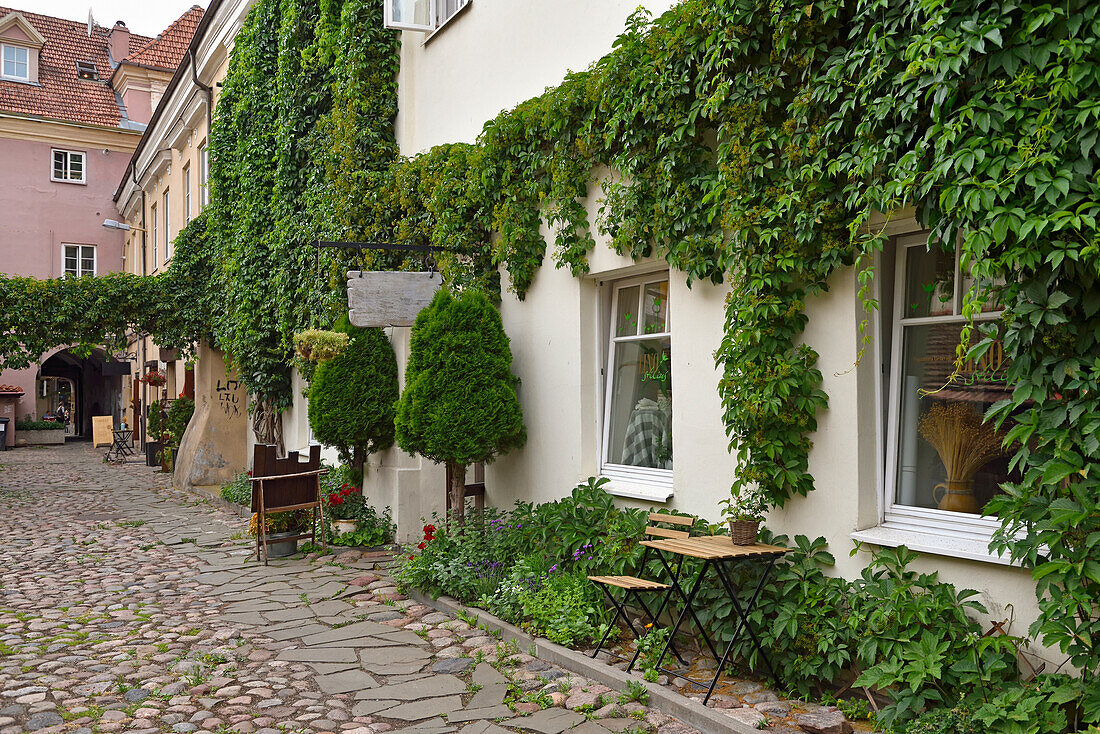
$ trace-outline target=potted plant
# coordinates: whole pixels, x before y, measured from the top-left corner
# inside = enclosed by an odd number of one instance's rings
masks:
[[[918,429],[922,437],[935,448],[946,470],[946,482],[938,484],[933,488],[933,499],[939,489],[944,493],[936,502],[939,510],[977,514],[981,510],[973,491],[974,477],[983,466],[993,459],[1003,455],[1002,439],[991,424],[984,422],[981,413],[965,402],[937,402],[920,418]]]
[[[160,465],[158,456],[161,448],[161,437],[163,426],[161,405],[159,400],[148,405],[146,416],[146,443],[145,443],[147,466],[154,467]]]
[[[761,491],[756,487],[741,488],[730,498],[721,502],[724,506],[723,513],[729,523],[731,539],[735,545],[751,545],[757,542],[759,534],[759,528],[767,508],[767,502]]]
[[[360,489],[345,483],[338,489],[327,496],[325,500],[325,514],[332,522],[337,535],[343,535],[357,531],[358,526],[357,520],[364,505],[364,498]]]
[[[309,517],[309,513],[301,510],[273,513],[266,516],[265,535],[268,541],[267,550],[267,557],[273,558],[290,556],[297,552],[297,539],[283,540],[279,539],[301,534]],[[258,531],[258,513],[252,513],[249,525],[249,535],[255,537]]]

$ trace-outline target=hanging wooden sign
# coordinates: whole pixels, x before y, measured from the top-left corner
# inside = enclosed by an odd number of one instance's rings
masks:
[[[348,278],[349,317],[353,326],[361,327],[412,326],[419,312],[429,304],[442,285],[442,278],[439,273],[413,272],[371,271],[364,272],[349,271]]]

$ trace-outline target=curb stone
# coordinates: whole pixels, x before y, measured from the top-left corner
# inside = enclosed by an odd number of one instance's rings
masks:
[[[479,623],[492,630],[501,631],[504,640],[514,640],[523,651],[534,646],[534,656],[621,691],[631,681],[640,681],[639,677],[596,661],[581,653],[541,638],[534,637],[521,629],[481,609],[467,608],[450,597],[444,596],[434,599],[416,589],[409,588],[406,592],[410,598],[421,604],[452,614],[459,612],[476,617]],[[758,734],[760,730],[749,726],[663,687],[648,686],[651,706],[707,734]]]

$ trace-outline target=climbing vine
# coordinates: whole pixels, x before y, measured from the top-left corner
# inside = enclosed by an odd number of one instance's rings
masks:
[[[211,335],[268,411],[288,405],[292,334],[330,317],[346,261],[326,254],[315,268],[312,239],[382,239],[443,245],[458,252],[439,259],[449,279],[491,290],[507,286],[522,299],[548,256],[542,227],[549,224],[554,265],[582,275],[597,231],[622,255],[662,258],[692,281],[728,282],[725,330],[717,355],[725,426],[739,463],[733,488],[758,485],[775,506],[814,488],[808,460],[819,414],[828,406],[814,348],[803,340],[807,301],[827,290],[837,271],[854,265],[868,307],[874,255],[886,241],[875,213],[913,212],[935,239],[960,243],[963,264],[986,289],[969,292],[963,312],[973,317],[988,298],[997,298],[1006,315],[989,327],[964,329],[957,356],[975,358],[1001,340],[1015,392],[989,414],[1005,427],[1020,479],[990,506],[1004,523],[994,545],[1036,570],[1041,614],[1032,632],[1063,649],[1088,677],[1100,673],[1100,351],[1098,131],[1100,120],[1100,6],[1087,0],[1001,2],[928,0],[684,0],[656,19],[636,12],[610,54],[543,94],[489,120],[475,143],[442,145],[409,158],[395,158],[396,35],[381,28],[379,2],[370,0],[258,0],[237,39],[211,134],[212,196],[201,261],[210,267]],[[0,333],[2,351],[26,358],[50,339],[40,334],[20,342],[24,319],[66,293],[89,300],[85,285],[59,285],[53,296],[31,283],[8,280],[0,288],[19,305]],[[104,293],[138,321],[157,322],[154,285],[135,286],[147,299],[121,293],[123,280],[105,279]],[[398,256],[366,257],[363,267],[415,266]],[[83,339],[102,333],[82,332],[67,304],[59,322]],[[123,321],[104,313],[107,335],[123,332]],[[593,222],[584,203],[593,190],[601,202]]]

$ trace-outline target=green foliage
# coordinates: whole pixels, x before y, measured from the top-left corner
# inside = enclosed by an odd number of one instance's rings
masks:
[[[160,441],[164,431],[163,420],[163,407],[159,400],[151,403],[147,406],[146,413],[146,434],[149,441]]]
[[[314,436],[324,444],[338,448],[342,461],[349,462],[360,476],[355,483],[361,483],[361,471],[368,454],[391,447],[394,440],[394,407],[399,394],[396,359],[390,342],[381,329],[353,329],[349,343],[343,353],[319,365],[313,376],[310,389],[308,415]]]
[[[656,672],[662,661],[658,659],[667,644],[672,627],[653,628],[638,641],[638,664],[644,675],[652,671]]]
[[[170,435],[171,442],[178,446],[181,440],[195,409],[195,401],[186,397],[180,397],[173,401],[168,410],[163,429]]]
[[[511,351],[497,310],[483,294],[468,290],[456,298],[443,289],[418,316],[412,331],[409,358],[405,375],[405,388],[397,405],[396,428],[398,445],[410,453],[418,453],[434,461],[449,461],[464,467],[475,462],[486,462],[524,444],[526,437],[521,408],[516,393],[517,380],[511,371]]]
[[[541,587],[536,590],[520,591],[519,598],[525,620],[523,626],[532,633],[563,645],[578,646],[598,640],[611,617],[603,604],[599,590],[580,572],[563,572],[549,575]]]
[[[339,546],[362,547],[376,547],[393,541],[396,530],[396,525],[392,519],[389,507],[380,512],[370,505],[363,503],[356,510],[353,519],[358,523],[355,531],[338,535],[330,534],[328,542]]]
[[[649,693],[645,685],[635,680],[631,680],[627,682],[627,686],[623,693],[618,696],[618,703],[625,704],[633,702],[637,702],[643,705],[648,705]]]
[[[248,472],[239,472],[231,482],[223,486],[220,491],[220,496],[226,500],[242,506],[248,507],[251,505],[252,489],[252,483],[249,479],[250,475]]]
[[[53,421],[39,421],[28,419],[19,419],[15,421],[15,430],[20,431],[63,430],[64,430],[64,424]]]
[[[347,348],[350,338],[347,333],[317,329],[309,329],[294,335],[294,343],[299,352],[308,354],[308,360],[315,362],[326,362],[342,354]]]

